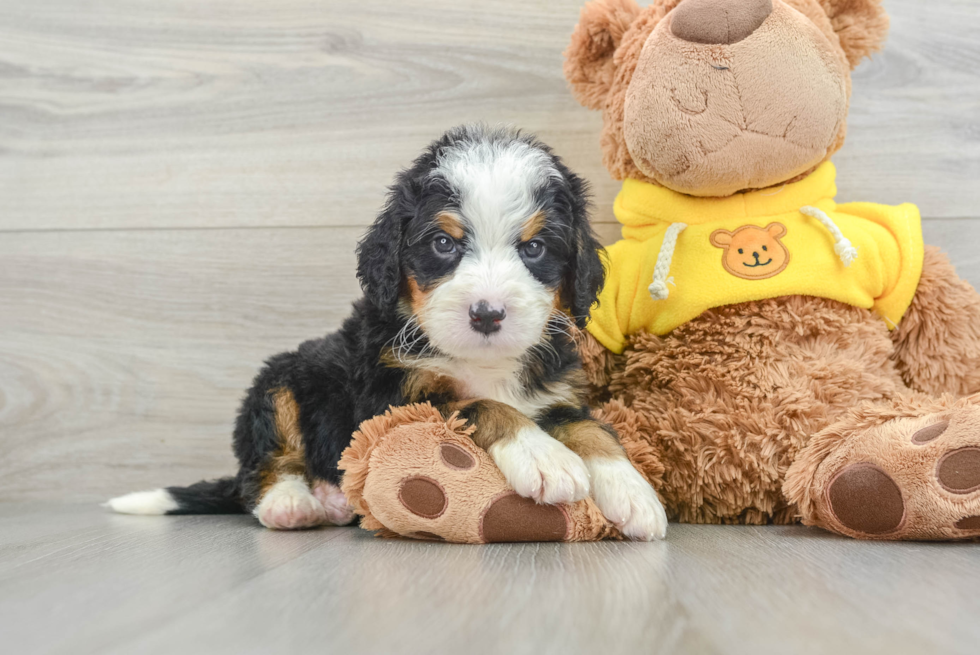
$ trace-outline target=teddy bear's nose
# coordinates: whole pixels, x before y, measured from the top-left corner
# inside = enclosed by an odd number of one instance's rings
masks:
[[[772,12],[772,0],[684,0],[671,13],[671,30],[675,36],[686,41],[705,44],[733,44],[746,38],[758,28]]]

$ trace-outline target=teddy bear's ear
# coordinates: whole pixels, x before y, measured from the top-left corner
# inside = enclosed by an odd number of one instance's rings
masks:
[[[634,0],[594,0],[583,7],[579,21],[572,35],[569,47],[565,50],[564,74],[579,102],[589,109],[601,109],[610,88],[614,74],[613,56],[627,30],[642,9]]]
[[[882,48],[889,26],[889,19],[882,6],[881,0],[821,0],[821,5],[829,17],[852,69],[856,67],[864,57],[868,57]]]
[[[723,229],[718,229],[711,233],[709,240],[712,245],[719,248],[724,248],[732,244],[733,233]]]
[[[765,229],[769,236],[774,239],[778,239],[786,235],[787,230],[785,226],[781,223],[773,222],[768,225]]]

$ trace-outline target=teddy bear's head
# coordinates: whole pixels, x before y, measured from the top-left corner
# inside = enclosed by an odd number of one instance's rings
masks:
[[[631,0],[595,0],[585,6],[566,54],[565,75],[579,101],[588,108],[604,110],[602,142],[605,164],[615,179],[635,178],[695,196],[726,196],[743,190],[763,188],[798,178],[811,171],[843,144],[850,91],[850,70],[863,58],[881,47],[889,24],[879,0],[656,0],[644,9]]]
[[[763,228],[752,225],[744,225],[733,232],[722,229],[714,231],[709,238],[712,245],[722,249],[722,265],[731,274],[744,279],[754,280],[772,277],[783,271],[789,263],[790,253],[780,240],[788,231],[782,223],[774,222]]]

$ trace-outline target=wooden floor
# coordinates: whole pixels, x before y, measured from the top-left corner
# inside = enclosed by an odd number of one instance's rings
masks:
[[[616,653],[975,653],[980,651],[980,545],[864,544],[805,529],[672,526],[666,544],[501,545],[482,548],[381,541],[352,528],[283,535],[263,530],[247,517],[149,519],[108,515],[96,505],[113,494],[232,473],[229,437],[237,403],[263,358],[338,327],[356,295],[353,247],[380,207],[390,177],[445,128],[471,120],[516,124],[537,133],[593,184],[596,227],[607,243],[617,238],[610,207],[618,186],[602,168],[598,140],[601,117],[576,105],[561,75],[562,55],[583,0],[0,0],[0,651],[18,653]],[[889,46],[855,72],[847,145],[836,157],[841,200],[920,204],[927,242],[947,248],[961,275],[980,288],[980,9],[976,0],[885,0],[893,21]]]
[[[467,546],[375,539],[355,527],[283,534],[260,528],[251,517],[136,517],[107,514],[96,507],[34,503],[0,505],[0,632],[5,653],[243,655],[251,653],[505,654],[768,653],[902,654],[907,653],[975,654],[980,643],[980,548],[973,544],[866,544],[799,527],[672,526],[668,542]]]

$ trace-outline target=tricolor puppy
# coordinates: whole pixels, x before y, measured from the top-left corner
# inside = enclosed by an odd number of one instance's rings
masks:
[[[543,503],[572,502],[592,494],[602,512],[631,538],[650,540],[665,535],[666,515],[654,491],[629,463],[612,428],[592,419],[583,399],[585,379],[569,331],[574,325],[583,326],[604,280],[599,247],[588,223],[586,186],[542,143],[513,131],[470,126],[453,129],[431,145],[392,185],[385,208],[358,247],[358,276],[365,294],[339,331],[269,359],[240,408],[233,445],[241,467],[236,477],[127,495],[109,501],[116,512],[148,514],[197,514],[251,511],[266,527],[284,529],[348,523],[354,518],[340,489],[337,464],[359,423],[396,405],[428,400],[448,414],[457,411],[477,427],[472,439],[487,450],[517,493]]]

